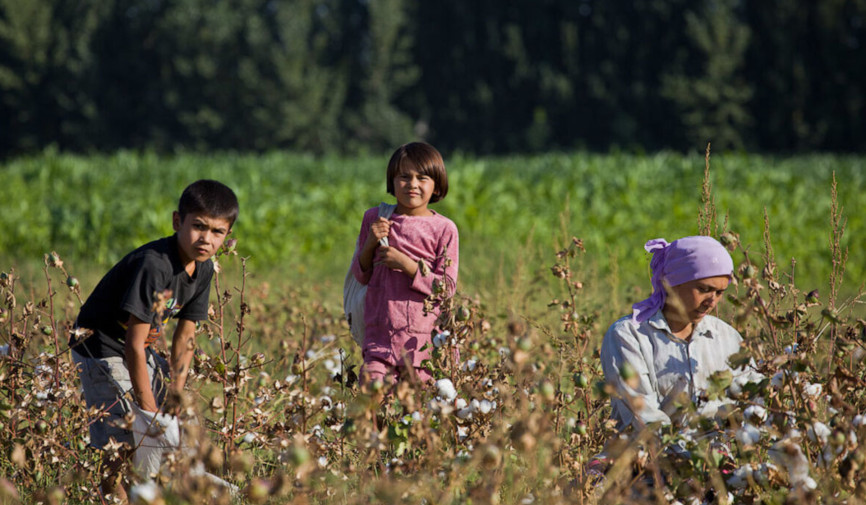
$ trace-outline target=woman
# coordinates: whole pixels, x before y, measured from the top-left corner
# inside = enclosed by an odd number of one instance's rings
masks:
[[[647,299],[635,304],[633,314],[617,320],[605,334],[601,350],[602,365],[606,381],[618,391],[611,397],[612,415],[621,430],[629,426],[639,429],[650,423],[670,424],[677,409],[689,400],[696,405],[701,414],[712,415],[718,407],[720,402],[707,402],[702,394],[708,389],[710,376],[719,371],[733,371],[734,382],[741,383],[751,376],[752,371],[745,369],[732,370],[728,363],[729,357],[739,351],[742,338],[731,326],[710,314],[716,307],[733,277],[733,261],[725,248],[715,239],[705,236],[694,236],[679,239],[670,244],[662,238],[646,242],[645,249],[654,255],[651,262],[653,294]]]

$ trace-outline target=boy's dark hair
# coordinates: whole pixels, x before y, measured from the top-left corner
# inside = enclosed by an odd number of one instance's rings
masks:
[[[444,198],[448,191],[448,183],[446,170],[442,156],[433,146],[423,142],[413,142],[401,146],[394,152],[388,164],[387,173],[387,193],[395,195],[394,178],[401,173],[403,167],[409,164],[421,174],[431,177],[436,185],[429,203],[434,203]]]
[[[179,201],[178,210],[181,220],[185,219],[186,215],[193,213],[200,213],[209,217],[229,220],[230,228],[238,217],[239,209],[238,201],[234,192],[227,186],[215,180],[202,179],[191,184],[184,189]]]

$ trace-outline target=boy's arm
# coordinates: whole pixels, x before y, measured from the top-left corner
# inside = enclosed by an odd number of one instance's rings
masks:
[[[178,319],[177,326],[172,341],[170,361],[171,369],[171,381],[170,390],[180,393],[183,390],[188,373],[190,364],[195,347],[195,336],[196,322],[184,319]]]
[[[158,407],[151,387],[147,364],[145,344],[151,327],[150,323],[145,322],[130,314],[127,326],[124,354],[126,363],[133,388],[135,399],[142,409],[149,412],[158,412]]]

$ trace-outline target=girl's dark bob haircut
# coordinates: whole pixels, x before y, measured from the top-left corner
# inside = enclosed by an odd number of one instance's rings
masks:
[[[429,203],[434,203],[444,198],[448,191],[448,184],[447,175],[443,159],[439,151],[429,144],[422,142],[412,142],[401,146],[394,152],[388,164],[387,173],[387,193],[395,195],[394,178],[401,173],[404,167],[413,168],[422,174],[432,178],[435,184],[435,188]]]

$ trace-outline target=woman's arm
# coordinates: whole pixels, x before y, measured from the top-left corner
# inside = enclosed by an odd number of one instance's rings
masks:
[[[641,351],[635,336],[630,333],[627,327],[629,323],[614,324],[608,331],[603,340],[600,357],[606,382],[614,386],[616,394],[611,397],[612,417],[620,422],[620,430],[633,423],[637,429],[649,423],[660,422],[664,424],[671,424],[670,418],[661,408],[661,402],[649,376],[651,372]]]

